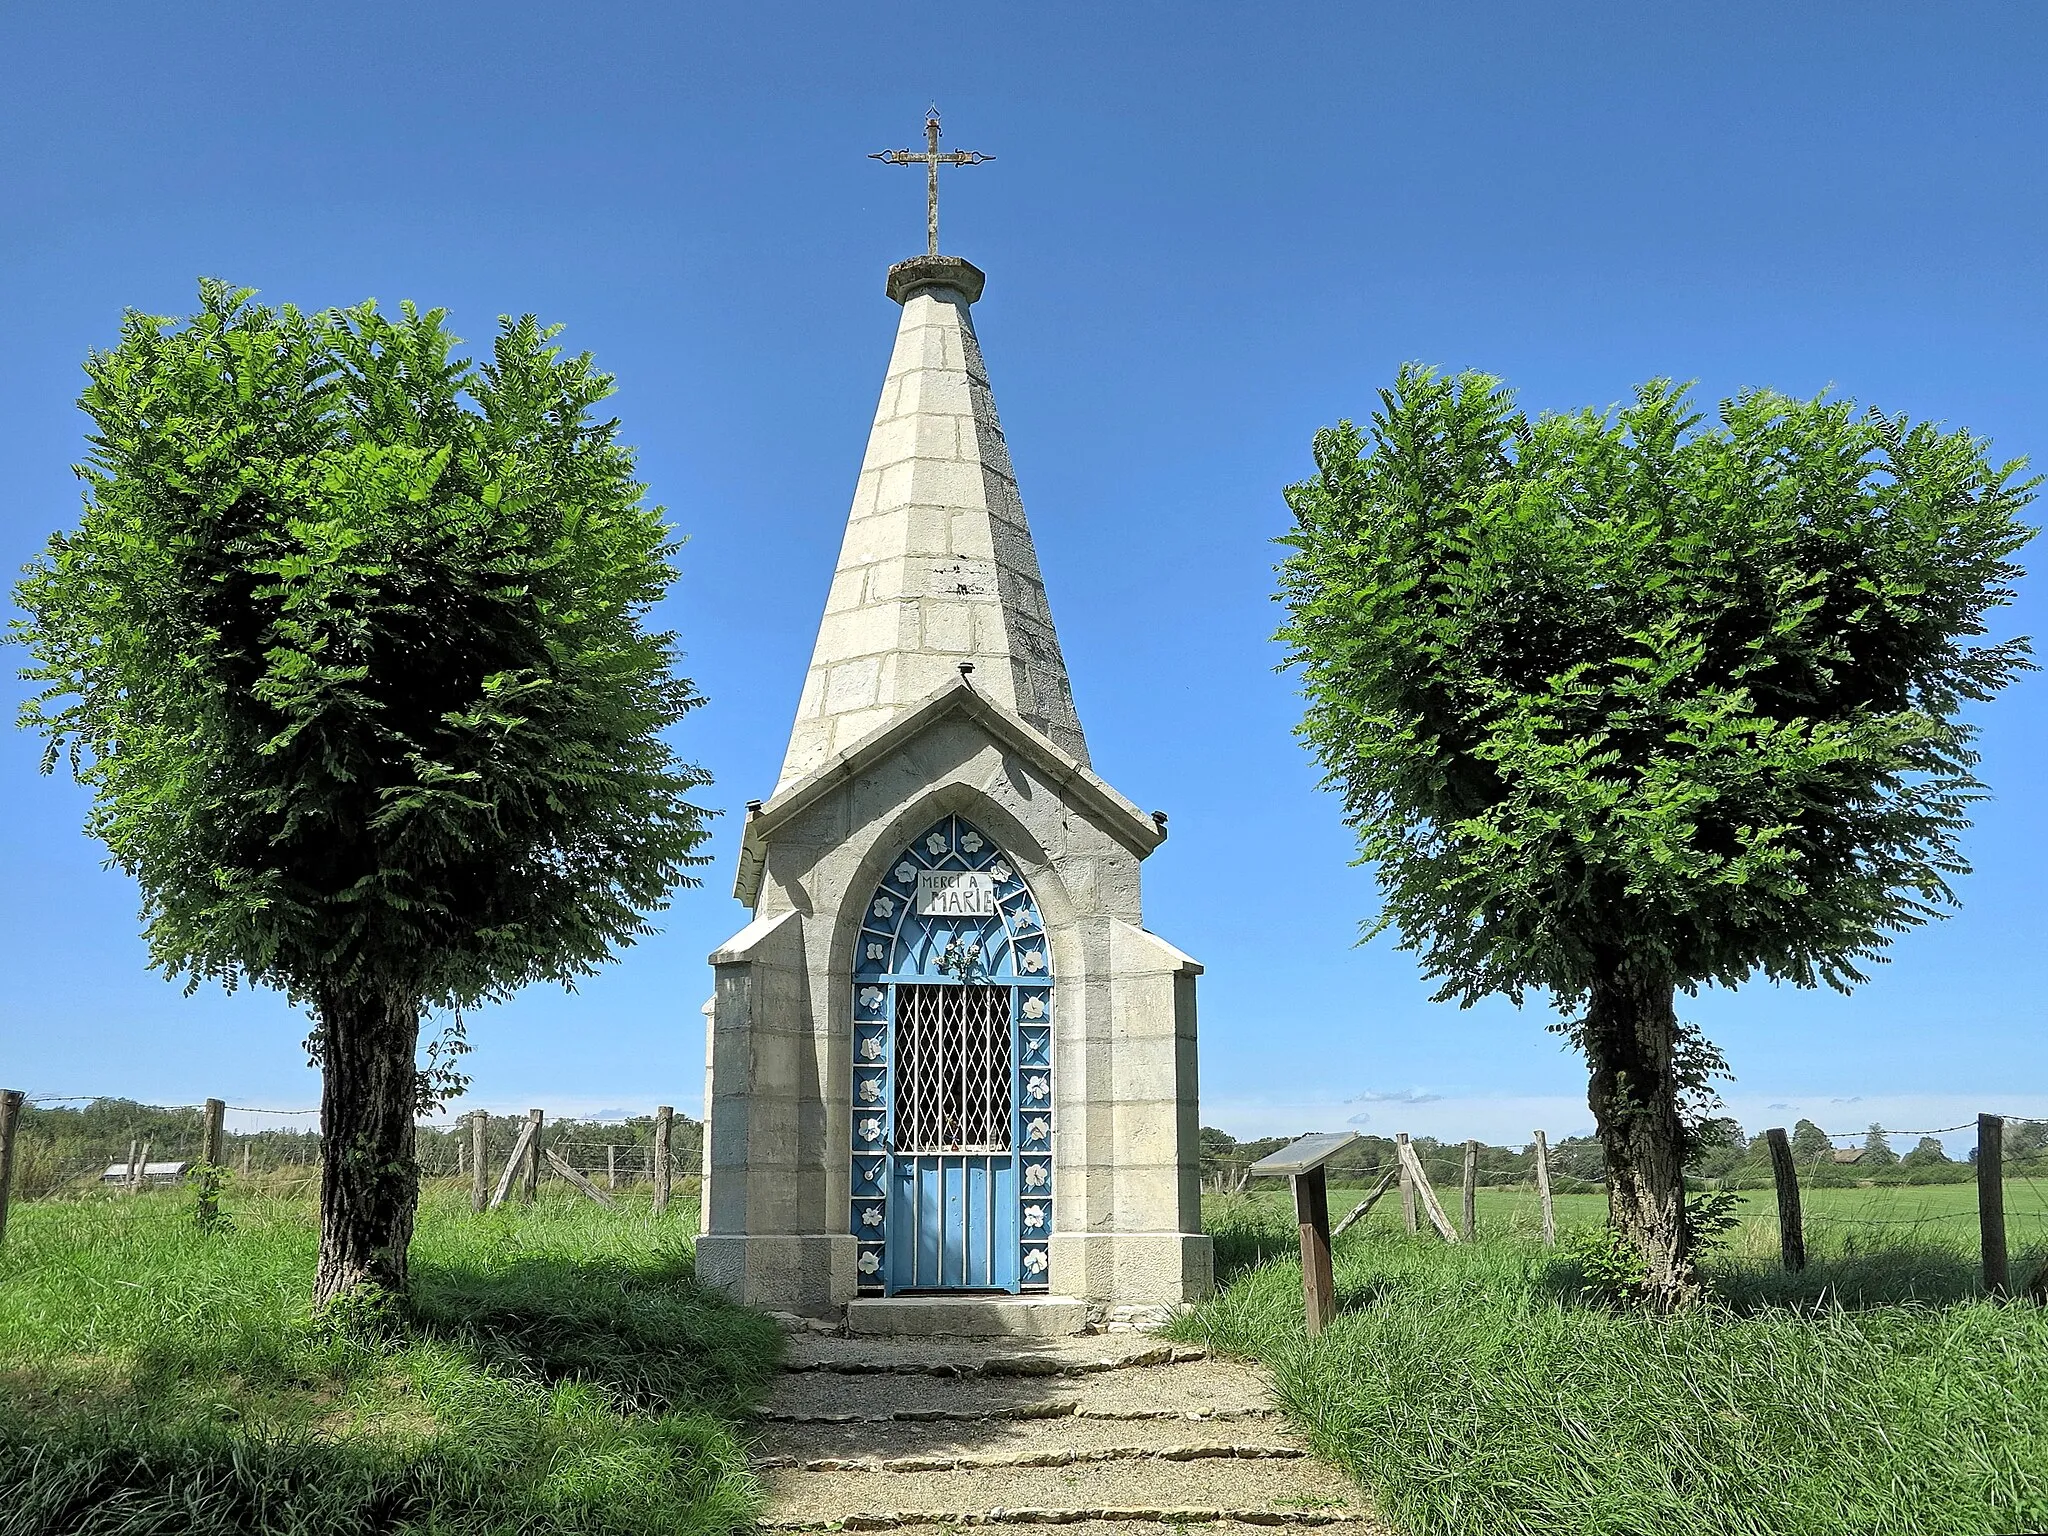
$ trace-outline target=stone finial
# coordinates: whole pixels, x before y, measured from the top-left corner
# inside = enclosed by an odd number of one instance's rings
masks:
[[[985,274],[971,263],[961,258],[941,255],[924,255],[894,264],[888,269],[886,292],[890,299],[901,304],[920,291],[933,288],[943,288],[958,292],[970,306],[981,297],[985,286]]]

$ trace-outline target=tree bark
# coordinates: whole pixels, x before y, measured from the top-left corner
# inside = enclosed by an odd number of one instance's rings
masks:
[[[402,1299],[408,1284],[407,1255],[418,1199],[418,1171],[414,1156],[417,1045],[421,1014],[417,1001],[362,988],[324,987],[319,1001],[323,1070],[320,1208],[321,1234],[314,1300],[319,1307],[368,1289]]]
[[[1686,1215],[1683,1175],[1685,1145],[1676,1072],[1680,1033],[1674,1006],[1674,985],[1619,965],[1592,987],[1584,1028],[1584,1043],[1591,1073],[1589,1100],[1605,1155],[1611,1222],[1643,1259],[1650,1304],[1668,1311],[1693,1294],[1692,1243]]]

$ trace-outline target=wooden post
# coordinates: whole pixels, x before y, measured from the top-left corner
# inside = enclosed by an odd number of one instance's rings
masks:
[[[538,1109],[529,1109],[528,1120],[533,1133],[527,1140],[521,1179],[522,1201],[530,1205],[535,1201],[542,1162],[542,1149],[541,1140],[544,1123],[544,1113]]]
[[[470,1124],[470,1153],[471,1195],[473,1211],[482,1213],[489,1203],[488,1168],[488,1113],[479,1109],[468,1116]]]
[[[1393,1184],[1400,1171],[1398,1160],[1385,1170],[1365,1198],[1337,1225],[1332,1234],[1332,1241],[1366,1216],[1377,1201]]]
[[[0,1243],[4,1243],[15,1154],[15,1143],[26,1093],[21,1090],[0,1090]]]
[[[577,1189],[601,1205],[608,1207],[615,1207],[615,1201],[607,1192],[599,1188],[551,1147],[545,1154],[549,1166],[566,1179]]]
[[[249,1177],[251,1158],[251,1144],[246,1138],[241,1147],[240,1166],[240,1177],[246,1183]]]
[[[497,1209],[507,1197],[515,1180],[521,1176],[529,1159],[528,1155],[540,1135],[540,1111],[531,1111],[512,1149],[488,1204],[490,1209]]]
[[[1983,1284],[1988,1294],[2001,1296],[2007,1293],[2009,1282],[2007,1238],[2002,1188],[2003,1116],[1981,1113],[1978,1118],[1978,1142],[1976,1175],[1979,1210]]]
[[[663,1105],[656,1108],[653,1129],[652,1169],[653,1187],[653,1213],[657,1216],[664,1215],[669,1202],[671,1181],[670,1158],[670,1147],[673,1107]]]
[[[1467,1242],[1474,1240],[1476,1227],[1476,1197],[1479,1143],[1469,1138],[1466,1143],[1463,1169],[1461,1233]]]
[[[1419,1232],[1415,1189],[1406,1151],[1409,1141],[1407,1133],[1397,1133],[1397,1161],[1404,1220],[1407,1231],[1411,1234]]]
[[[1320,1164],[1306,1172],[1292,1176],[1292,1183],[1299,1233],[1307,1330],[1312,1338],[1335,1318],[1336,1309],[1325,1167]]]
[[[1446,1242],[1457,1243],[1460,1239],[1442,1209],[1414,1150],[1404,1135],[1397,1143],[1397,1152],[1408,1169],[1413,1186],[1434,1228]]]
[[[141,1143],[131,1138],[130,1150],[128,1154],[125,1187],[132,1193],[138,1182],[138,1153]]]
[[[1776,1189],[1781,1243],[1781,1261],[1786,1270],[1799,1271],[1806,1267],[1801,1200],[1794,1161],[1786,1130],[1772,1127],[1765,1132]]]
[[[145,1139],[140,1142],[139,1152],[131,1172],[131,1193],[138,1192],[144,1187],[147,1177],[147,1168],[151,1144],[149,1140]]]
[[[1542,1235],[1545,1245],[1555,1247],[1556,1239],[1553,1200],[1549,1170],[1547,1139],[1544,1130],[1538,1129],[1534,1132],[1535,1156],[1535,1174],[1540,1203]]]
[[[612,1144],[607,1144],[606,1149],[607,1159],[607,1187],[614,1192],[617,1188],[617,1163],[616,1159],[617,1147]]]
[[[219,1175],[214,1171],[219,1164],[222,1152],[224,1128],[224,1100],[208,1097],[204,1106],[199,1160],[202,1168],[197,1217],[202,1226],[210,1225],[218,1219],[218,1197]]]

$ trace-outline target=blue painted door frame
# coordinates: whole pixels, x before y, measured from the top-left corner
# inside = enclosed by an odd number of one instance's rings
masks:
[[[859,1240],[857,1274],[863,1294],[891,1294],[915,1290],[1043,1290],[1049,1268],[1052,1160],[1051,1044],[1053,993],[1050,950],[1032,893],[993,841],[961,817],[946,817],[926,832],[891,867],[864,910],[854,969],[854,1029],[851,1233]],[[912,1126],[903,1119],[921,1103],[909,1080],[929,1067],[898,1059],[906,1033],[898,1014],[915,986],[922,1019],[959,1012],[932,989],[958,988],[958,1005],[978,1007],[985,1046],[999,1006],[1006,1015],[1001,1087],[979,1078],[980,1107],[1001,1115],[1007,1135],[999,1139],[986,1121],[960,1146],[946,1144],[959,1131]],[[971,874],[981,884],[955,915],[918,914],[919,875],[928,872],[927,883]]]

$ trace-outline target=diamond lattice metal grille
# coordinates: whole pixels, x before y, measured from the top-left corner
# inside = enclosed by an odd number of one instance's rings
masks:
[[[1010,999],[1008,987],[937,985],[900,985],[896,990],[895,1146],[898,1152],[1004,1152],[1011,1149],[1012,1065]]]

